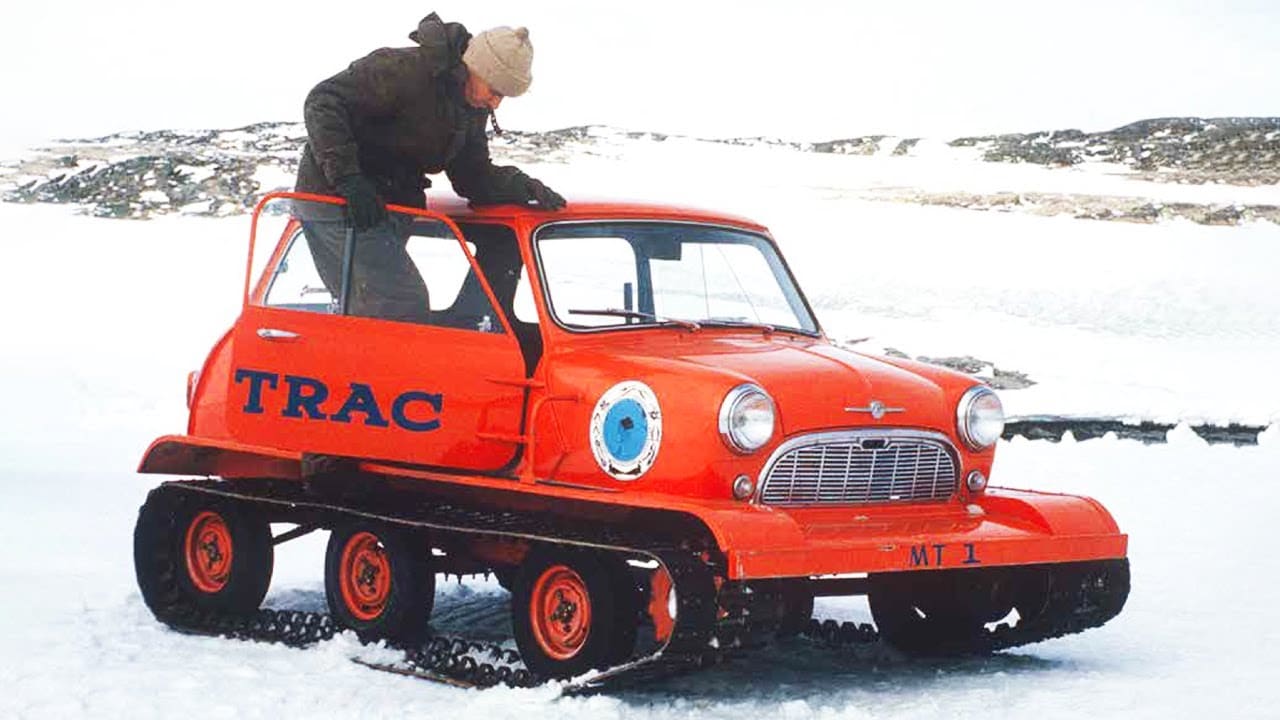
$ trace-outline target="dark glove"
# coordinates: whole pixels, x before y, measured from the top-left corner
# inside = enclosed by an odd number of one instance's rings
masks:
[[[542,208],[550,210],[561,210],[566,204],[565,199],[540,181],[530,177],[513,166],[497,168],[493,176],[492,187],[481,197],[473,198],[473,202],[478,205],[509,204],[526,205],[532,201]]]
[[[526,188],[527,195],[541,207],[550,210],[559,210],[565,207],[566,203],[564,198],[539,180],[527,177]]]
[[[387,214],[383,201],[378,195],[372,183],[361,174],[352,174],[339,179],[336,184],[338,194],[346,200],[347,216],[355,230],[365,230],[386,220]]]

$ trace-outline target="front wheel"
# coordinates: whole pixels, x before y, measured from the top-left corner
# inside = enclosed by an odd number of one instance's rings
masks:
[[[637,612],[635,587],[621,561],[610,556],[565,549],[534,552],[527,558],[515,580],[512,598],[512,616],[515,638],[523,659],[533,673],[544,677],[566,678],[615,664],[630,657],[636,644]]]

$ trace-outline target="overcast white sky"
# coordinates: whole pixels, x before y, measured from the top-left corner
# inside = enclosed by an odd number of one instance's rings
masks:
[[[874,133],[939,136],[1066,127],[1100,130],[1145,117],[1173,115],[1280,115],[1280,3],[1274,0],[1055,2],[1036,0],[817,2],[798,0],[770,3],[647,0],[635,3],[436,0],[338,3],[229,0],[196,4],[163,0],[17,2],[0,9],[0,64],[5,110],[0,116],[0,149],[51,137],[96,135],[126,129],[226,127],[264,120],[299,120],[304,96],[313,84],[376,47],[408,44],[407,34],[430,9],[475,31],[497,24],[528,25],[536,48],[533,90],[505,104],[499,115],[504,127],[541,129],[591,123],[715,136],[767,134],[797,139],[824,139]]]

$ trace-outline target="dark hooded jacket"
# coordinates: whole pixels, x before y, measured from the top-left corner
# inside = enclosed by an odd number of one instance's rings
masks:
[[[446,171],[457,195],[479,201],[504,191],[518,170],[494,167],[490,159],[485,131],[489,110],[469,107],[463,95],[467,72],[461,58],[471,36],[461,23],[445,23],[433,12],[409,36],[418,47],[380,49],[352,63],[347,69],[317,84],[305,100],[304,115],[308,138],[299,167],[296,190],[334,196],[337,180],[359,172],[369,179],[386,202],[414,207],[425,207],[423,190],[431,184],[423,175]]]

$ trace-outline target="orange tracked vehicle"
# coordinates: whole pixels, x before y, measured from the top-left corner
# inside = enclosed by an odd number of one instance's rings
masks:
[[[434,211],[390,207],[403,241],[401,259],[427,289],[408,308],[381,268],[363,261],[361,233],[347,231],[340,276],[323,277],[307,239],[312,222],[342,222],[338,199],[281,192],[266,197],[254,212],[241,315],[189,380],[187,434],[159,437],[145,453],[139,472],[195,476],[156,487],[143,505],[135,532],[136,573],[145,600],[159,619],[184,630],[257,634],[315,637],[306,628],[347,628],[412,649],[428,647],[435,575],[493,572],[509,590],[516,645],[531,678],[568,677],[603,669],[603,676],[701,664],[727,651],[807,627],[815,596],[866,594],[877,628],[857,628],[908,654],[988,652],[1102,625],[1121,610],[1129,589],[1126,537],[1100,503],[1088,498],[987,486],[1003,416],[996,393],[969,376],[910,361],[858,354],[829,343],[767,229],[743,218],[671,206],[577,202],[556,213],[514,206],[472,209],[455,200],[433,201]],[[330,532],[323,569],[330,616],[319,620],[259,610],[271,577],[274,545],[317,529]],[[472,671],[454,653],[418,653],[409,659]],[[276,241],[269,255],[255,246],[268,233]],[[272,536],[272,523],[296,526]]]

